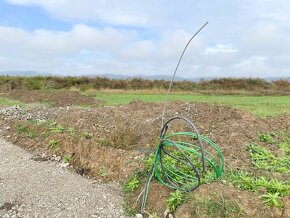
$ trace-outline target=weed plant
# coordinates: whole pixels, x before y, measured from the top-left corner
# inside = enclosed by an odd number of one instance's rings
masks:
[[[125,191],[130,192],[132,192],[138,189],[140,181],[139,180],[135,174],[134,176],[130,178],[128,182],[126,183],[125,187]]]
[[[49,149],[54,149],[58,147],[58,141],[57,141],[53,139],[49,141],[48,146]]]
[[[193,214],[192,212],[192,217],[207,217],[211,218],[222,217],[226,218],[227,217],[239,217],[243,216],[243,212],[237,203],[228,199],[226,199],[221,195],[222,196],[218,199],[200,198],[195,197],[191,199],[190,207],[192,208]]]
[[[23,134],[26,130],[26,126],[22,125],[17,125],[16,128],[18,134]]]
[[[91,133],[85,132],[81,132],[81,137],[85,139],[91,139],[93,135]]]
[[[106,177],[108,174],[107,170],[103,167],[99,168],[99,170],[98,175],[102,177]]]
[[[27,134],[27,136],[30,140],[31,139],[35,138],[35,134],[36,135],[34,131],[30,130]]]
[[[64,127],[60,125],[56,125],[56,126],[50,128],[50,130],[54,133],[63,133],[64,129]]]
[[[263,200],[263,201],[268,207],[272,207],[275,206],[279,208],[283,208],[284,206],[282,201],[279,195],[279,193],[275,192],[277,193],[268,193],[261,196]]]
[[[62,162],[65,163],[70,163],[72,159],[72,156],[70,155],[64,155]]]
[[[168,199],[167,200],[167,205],[170,210],[170,211],[175,212],[178,206],[180,205],[184,202],[185,198],[183,194],[180,190],[177,190],[171,193],[170,194]]]
[[[258,169],[266,170],[275,172],[284,173],[290,173],[290,157],[289,155],[290,151],[288,143],[278,143],[278,148],[280,147],[283,152],[283,154],[279,156],[276,155],[265,147],[263,146],[252,144],[247,147],[247,149],[250,153],[253,165]]]
[[[67,129],[68,132],[70,136],[74,136],[76,132],[75,128],[70,127],[70,128]]]

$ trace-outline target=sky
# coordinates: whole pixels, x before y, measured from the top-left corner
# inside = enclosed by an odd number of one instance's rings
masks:
[[[183,0],[179,1],[169,0],[62,0],[0,0],[0,72],[9,71],[33,71],[42,72],[65,76],[94,75],[99,74],[142,75],[172,75],[182,51],[190,38],[206,21],[210,23],[193,39],[186,52],[176,75],[185,78],[225,77],[290,77],[290,0],[219,0],[215,1],[205,0]]]

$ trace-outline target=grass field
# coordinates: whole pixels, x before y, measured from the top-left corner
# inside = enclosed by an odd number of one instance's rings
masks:
[[[189,102],[202,102],[207,103],[227,106],[244,110],[250,112],[255,115],[260,117],[275,116],[282,114],[290,114],[290,96],[257,96],[235,95],[217,95],[194,94],[177,92],[179,93],[171,93],[168,99],[170,101],[175,101],[177,100]],[[134,100],[141,100],[147,102],[164,102],[165,95],[160,92],[155,93],[147,91],[143,92],[125,91],[104,90],[102,91],[97,91],[83,92],[82,94],[91,96],[97,99],[105,101],[105,105],[117,105],[126,104]],[[18,101],[6,99],[7,98],[0,97],[0,106],[11,106],[17,104],[25,104]]]
[[[200,102],[223,105],[245,110],[250,112],[255,115],[263,117],[268,116],[274,116],[282,114],[290,114],[290,96],[255,96],[233,95],[213,95],[191,94],[172,94],[169,96],[169,100],[172,101],[178,100],[192,102]],[[90,93],[90,95],[105,101],[109,105],[117,105],[124,104],[128,103],[133,100],[142,100],[146,102],[164,102],[165,94],[144,94],[128,92],[119,93],[100,91],[101,92]]]
[[[0,97],[0,106],[12,106],[17,104],[20,105],[24,105],[24,103],[13,100],[8,99]]]

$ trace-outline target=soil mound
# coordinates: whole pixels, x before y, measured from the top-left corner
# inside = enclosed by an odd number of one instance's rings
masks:
[[[71,91],[51,92],[35,90],[22,90],[20,91],[14,91],[6,93],[5,96],[14,99],[25,102],[26,103],[31,103],[38,102],[51,104],[53,106],[70,106],[74,105],[89,106],[95,106],[101,103],[101,101],[99,101],[91,97],[85,96],[82,95],[75,91]]]

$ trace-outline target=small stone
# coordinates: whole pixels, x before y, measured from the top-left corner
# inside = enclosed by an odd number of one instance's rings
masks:
[[[164,213],[164,217],[168,217],[167,216],[170,212],[169,208],[167,208]]]
[[[61,166],[61,168],[66,168],[71,164],[67,163],[62,163]]]
[[[137,214],[136,213],[135,218],[143,218],[143,215],[141,214]]]

